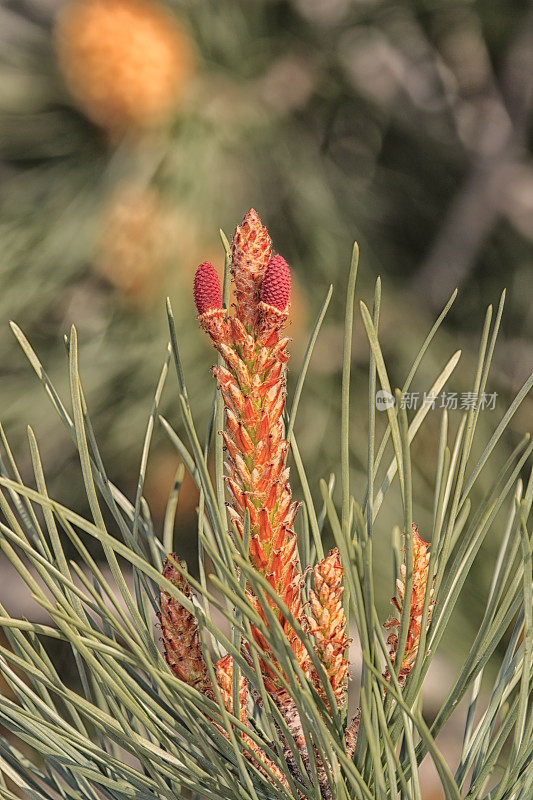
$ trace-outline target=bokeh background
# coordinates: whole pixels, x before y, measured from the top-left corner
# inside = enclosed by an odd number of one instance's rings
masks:
[[[64,334],[74,322],[79,332],[81,366],[87,400],[110,477],[131,497],[135,490],[144,430],[168,337],[164,298],[171,295],[198,426],[205,426],[211,395],[209,370],[212,354],[196,323],[190,288],[195,266],[207,258],[222,269],[223,257],[218,228],[230,235],[248,207],[256,208],[294,272],[292,382],[329,283],[336,289],[313,360],[296,430],[315,496],[318,479],[337,467],[343,296],[352,241],[361,244],[360,296],[371,302],[375,276],[383,276],[382,343],[394,385],[401,385],[430,325],[457,285],[461,293],[412,387],[423,392],[458,346],[464,348],[461,365],[448,388],[462,393],[470,388],[485,307],[507,287],[506,313],[488,391],[499,393],[495,410],[480,415],[480,448],[531,370],[533,358],[533,177],[531,109],[533,102],[533,12],[526,0],[402,0],[160,0],[0,0],[0,416],[24,475],[29,475],[25,427],[30,422],[37,434],[53,494],[83,511],[85,503],[74,450],[11,333],[7,321],[13,318],[28,336],[57,386],[68,389]],[[358,319],[353,354],[352,470],[356,494],[365,486],[368,346]],[[415,514],[422,533],[431,521],[432,487],[439,415],[431,413],[414,446]],[[497,531],[485,544],[449,642],[450,660],[477,625],[490,576]],[[156,429],[145,492],[156,525],[160,527],[178,459],[161,429]],[[176,527],[176,545],[185,556],[193,551],[197,495],[190,480],[185,480]],[[531,398],[516,416],[501,451],[480,481],[479,492],[490,484],[510,449],[533,418]],[[378,530],[384,553],[393,524],[402,522],[394,497],[381,514]],[[179,427],[172,377],[163,397],[163,413]],[[393,586],[389,559],[383,559],[383,614]]]

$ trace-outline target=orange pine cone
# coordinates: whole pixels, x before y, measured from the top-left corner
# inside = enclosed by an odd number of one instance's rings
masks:
[[[181,98],[192,69],[192,48],[188,37],[175,18],[158,3],[145,0],[74,0],[59,15],[56,27],[56,48],[59,65],[68,89],[82,110],[93,122],[107,130],[115,137],[129,129],[150,126],[156,123],[170,111]]]
[[[160,597],[160,620],[163,638],[165,657],[170,668],[176,677],[192,686],[213,699],[213,692],[202,653],[197,621],[194,616],[166,591],[162,589]],[[170,554],[166,559],[162,575],[177,587],[187,598],[192,596],[189,584],[176,568],[176,563],[181,563],[174,554]]]
[[[343,585],[342,587],[343,572],[338,549],[334,548],[327,557],[314,568],[314,589],[310,593],[310,601],[311,613],[308,619],[310,630],[315,642],[316,650],[327,674],[339,707],[344,704],[346,697],[348,674],[348,661],[346,657],[346,650],[348,643],[346,635],[346,619],[342,602]],[[317,688],[320,688],[319,675],[313,670],[313,679]]]
[[[208,263],[201,264],[195,276],[194,293],[200,321],[224,359],[226,366],[213,368],[226,407],[226,428],[223,433],[226,451],[226,479],[230,497],[229,512],[232,522],[242,537],[246,510],[251,518],[250,557],[255,567],[266,578],[297,620],[303,620],[300,593],[301,578],[293,524],[298,506],[293,502],[286,461],[289,445],[285,439],[282,418],[285,402],[285,379],[288,340],[280,338],[279,331],[287,318],[290,288],[290,274],[286,262],[279,256],[271,256],[270,237],[253,208],[234,234],[232,272],[236,288],[236,315],[230,318],[222,307],[219,281],[214,268]],[[308,658],[304,647],[286,620],[279,614],[279,619],[301,666],[308,671]],[[256,632],[257,642],[266,647],[263,637]],[[273,674],[265,661],[264,667],[267,677]],[[259,604],[252,600],[260,612]]]
[[[413,582],[408,633],[405,650],[398,677],[400,685],[405,685],[406,680],[415,663],[419,647],[422,617],[427,587],[430,554],[429,553],[429,545],[419,535],[417,526],[413,523],[412,527],[413,535]],[[401,579],[397,579],[397,596],[391,600],[398,612],[398,617],[391,618],[385,624],[386,630],[399,629],[401,616],[405,594],[405,585],[406,567],[404,562],[401,566]],[[392,663],[396,660],[398,645],[398,635],[393,631],[388,637],[387,642]],[[434,600],[430,598],[427,621],[428,628],[431,620],[434,604]],[[390,676],[386,670],[385,677],[389,680]],[[431,587],[430,592],[432,597],[433,591]]]

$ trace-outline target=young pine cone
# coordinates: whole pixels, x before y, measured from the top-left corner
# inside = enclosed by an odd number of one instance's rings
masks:
[[[413,582],[411,600],[409,626],[405,650],[398,676],[399,683],[403,686],[415,663],[419,647],[422,617],[427,588],[429,565],[429,545],[419,535],[417,526],[413,523],[412,527],[413,567]],[[392,631],[389,635],[387,641],[390,657],[393,665],[396,661],[398,645],[398,636],[395,630],[399,629],[401,616],[405,595],[405,586],[406,566],[404,562],[401,566],[401,579],[397,579],[397,595],[391,600],[399,615],[391,618],[385,623],[385,628]],[[430,587],[430,598],[427,619],[427,628],[430,623],[434,606],[433,589]],[[385,676],[388,680],[390,676],[386,670]]]

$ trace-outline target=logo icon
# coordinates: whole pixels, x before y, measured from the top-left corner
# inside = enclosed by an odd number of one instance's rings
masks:
[[[383,390],[379,390],[376,394],[375,402],[377,410],[381,411],[385,411],[395,405],[395,399],[393,395],[387,391]]]

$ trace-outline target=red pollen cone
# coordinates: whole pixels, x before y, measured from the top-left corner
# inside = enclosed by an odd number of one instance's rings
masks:
[[[194,283],[194,298],[199,316],[209,311],[222,308],[222,292],[218,276],[216,270],[210,262],[204,262],[198,266],[195,274]]]
[[[290,299],[291,281],[291,277],[289,268],[284,258],[279,255],[275,255],[270,260],[267,266],[261,289],[261,299],[264,303],[274,307],[281,312],[285,312]]]

